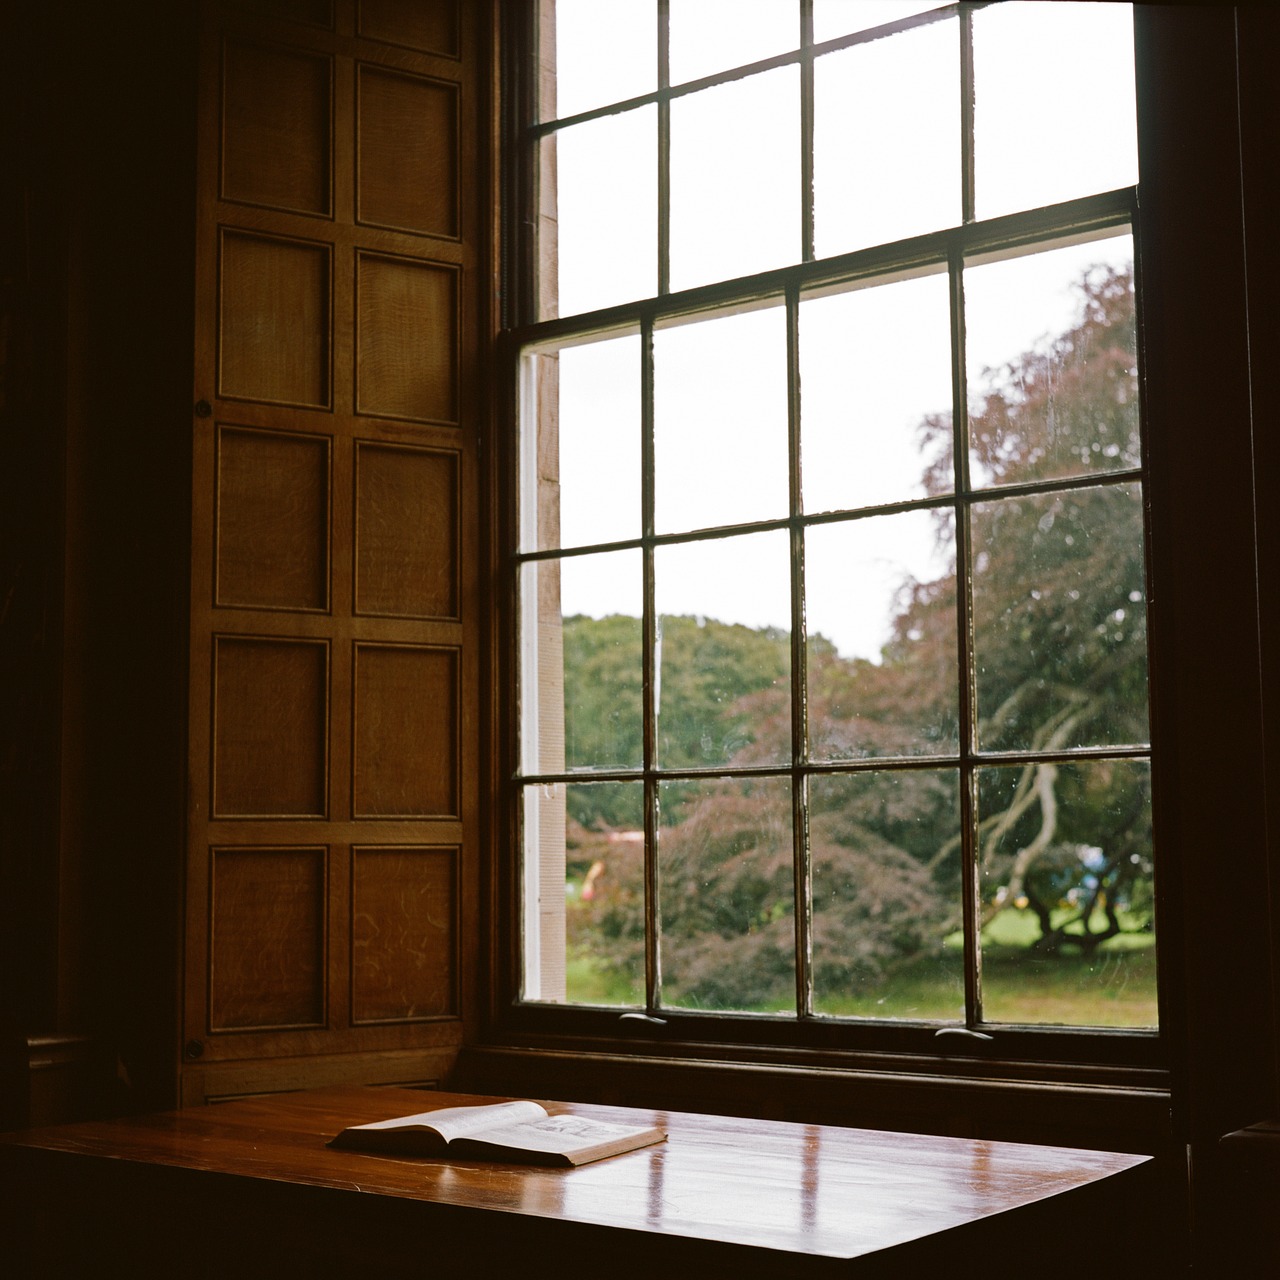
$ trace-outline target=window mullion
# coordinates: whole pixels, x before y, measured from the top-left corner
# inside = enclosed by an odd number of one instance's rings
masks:
[[[960,88],[962,220],[966,226],[975,220],[974,72],[972,6],[961,4],[959,18],[960,42]]]
[[[791,790],[793,849],[796,989],[797,1013],[802,1017],[812,1014],[812,887],[807,818],[808,781],[801,767],[807,758],[807,667],[804,610],[804,536],[801,518],[799,335],[799,286],[793,282],[786,294],[790,543],[791,565],[791,740],[792,781]]]
[[[966,342],[963,277],[964,257],[958,245],[952,252],[949,263],[953,389],[952,442],[956,495],[954,524],[955,532],[959,742],[960,760],[960,822],[966,1024],[971,1027],[981,1021],[981,958],[977,934],[978,915],[976,770],[974,762],[976,700],[971,609],[968,426],[967,401]]]
[[[654,549],[654,399],[653,321],[651,312],[643,320],[641,330],[641,491],[643,547],[642,554],[642,723],[644,810],[645,1000],[647,1009],[657,1009],[661,998],[660,952],[659,947],[660,914],[657,851],[658,825],[658,786],[656,776],[656,662],[657,624],[655,606]]]
[[[800,0],[801,51],[800,60],[801,106],[800,120],[801,124],[801,184],[800,201],[802,225],[802,262],[814,261],[814,80],[812,0]]]
[[[669,0],[658,0],[657,10],[658,90],[657,112],[658,142],[657,209],[658,223],[658,296],[664,296],[670,292],[670,123]]]

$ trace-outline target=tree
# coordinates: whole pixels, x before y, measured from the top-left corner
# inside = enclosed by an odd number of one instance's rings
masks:
[[[979,746],[990,751],[1052,752],[1080,746],[1113,747],[1146,742],[1146,632],[1140,489],[1135,482],[1084,483],[1138,463],[1133,292],[1130,272],[1097,267],[1079,281],[1079,317],[1069,331],[984,377],[969,413],[971,473],[993,491],[967,513],[972,570],[971,620]],[[817,995],[874,989],[907,965],[941,966],[962,1001],[958,954],[945,941],[961,927],[960,806],[954,769],[898,767],[810,779],[809,829],[814,981]],[[1152,871],[1147,767],[1143,761],[1101,760],[996,765],[978,772],[977,873],[984,929],[1008,912],[1030,913],[1038,930],[1031,947],[1040,953],[1091,952],[1117,933],[1150,928]],[[794,903],[789,796],[776,780],[742,779],[691,788],[682,803],[664,811],[659,846],[663,975],[682,1002],[733,1009],[789,1002],[794,988]],[[822,637],[809,638],[808,721],[812,750],[830,760],[954,752],[957,735],[957,581],[954,571],[932,582],[904,582],[890,639],[877,662],[844,658]],[[791,730],[783,637],[684,619],[664,635],[664,681],[677,678],[690,721],[675,738],[691,763],[699,729],[735,764],[762,763]],[[573,925],[603,963],[643,963],[643,902],[638,875],[610,873]],[[947,495],[954,482],[951,415],[939,414],[920,425],[930,493]],[[1048,480],[1070,482],[1047,492],[1005,496],[998,486]],[[938,536],[953,543],[954,508],[939,508]],[[734,640],[708,664],[709,641]],[[583,834],[606,818],[577,814]]]

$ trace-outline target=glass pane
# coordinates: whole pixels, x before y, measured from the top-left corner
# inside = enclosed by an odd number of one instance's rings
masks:
[[[657,25],[655,0],[612,0],[606,5],[597,0],[556,0],[550,8],[555,18],[555,75],[542,80],[542,120],[571,115],[654,91],[657,86]]]
[[[572,784],[567,787],[565,888],[566,938],[566,999],[573,1003],[643,1006],[645,1001],[643,784],[627,783]]]
[[[800,259],[799,72],[797,67],[785,67],[676,99],[671,105],[670,179],[671,183],[670,248],[670,286],[674,290],[750,274],[794,262]]]
[[[785,310],[779,305],[766,309],[719,317],[656,332],[654,342],[655,449],[655,526],[658,532],[675,532],[785,516],[788,509],[788,432]]]
[[[813,0],[813,21],[815,42],[821,42],[900,20],[941,6],[934,0]]]
[[[815,62],[814,152],[815,252],[821,258],[956,225],[961,221],[959,44],[958,23],[954,18],[821,56]]]
[[[537,527],[521,540],[523,549],[581,546],[638,537],[641,531],[640,462],[641,455],[640,342],[637,334],[529,356],[522,414],[526,432],[537,422],[538,444],[526,443],[524,501],[533,504],[521,523]]]
[[[790,0],[670,0],[669,54],[671,84],[678,84],[797,49],[800,41],[799,5]]]
[[[805,595],[806,601],[809,752],[817,760],[946,753],[958,751],[956,591],[954,537],[949,515],[921,511],[813,527],[805,533]]]
[[[523,770],[527,773],[557,774],[566,770],[638,767],[642,762],[642,689],[641,558],[639,550],[527,563],[521,577],[521,694]]]
[[[803,507],[808,513],[873,505],[952,491],[952,456],[950,305],[947,276],[941,274],[802,301],[800,308],[800,362]]]
[[[983,1017],[991,1022],[1096,1026],[1151,1027],[1157,1023],[1150,771],[1146,761],[1112,760],[983,770],[979,775],[981,933]]]
[[[795,950],[791,796],[789,778],[767,778],[664,783],[660,787],[661,823],[658,846],[661,921],[660,954],[664,1005],[675,1007],[747,1011],[795,1010]]]
[[[840,1016],[963,1021],[965,1011],[959,797],[956,771],[915,770],[811,777],[809,835],[813,883],[813,976],[815,1012]]]
[[[1138,178],[1134,84],[1133,17],[1128,3],[1002,3],[975,10],[974,17],[975,210],[980,219],[1134,184]]]
[[[1144,743],[1147,739],[1147,641],[1141,487],[1132,484],[1082,489],[975,505],[972,516],[974,648],[977,684],[978,738],[982,749],[1058,750],[1075,747]]]
[[[649,106],[565,128],[542,140],[539,221],[540,319],[575,314],[652,295],[657,288],[657,147],[656,106]]]
[[[964,274],[971,476],[976,485],[1013,483],[1140,466],[1139,414],[1132,236],[1127,233],[1046,252],[967,266]]]
[[[660,547],[655,552],[655,593],[658,622],[655,697],[657,703],[658,761],[664,768],[787,761],[790,757],[790,600],[788,538],[784,530],[732,538]]]

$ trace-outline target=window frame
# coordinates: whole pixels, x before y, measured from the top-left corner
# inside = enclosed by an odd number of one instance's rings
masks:
[[[519,1001],[519,847],[519,824],[514,804],[516,714],[503,690],[514,689],[515,576],[504,574],[496,615],[495,793],[504,797],[495,852],[494,979],[487,1037],[496,1044],[578,1055],[597,1052],[643,1053],[663,1062],[698,1059],[805,1065],[820,1071],[905,1072],[943,1081],[964,1077],[1088,1083],[1151,1099],[1166,1096],[1182,1043],[1174,1032],[1185,1001],[1179,972],[1184,952],[1182,863],[1170,817],[1179,809],[1170,791],[1176,767],[1161,760],[1163,743],[1172,741],[1174,681],[1158,673],[1179,666],[1168,609],[1153,607],[1150,620],[1152,748],[1156,827],[1161,844],[1159,877],[1161,1030],[1016,1028],[992,1042],[941,1043],[933,1026],[812,1020],[799,1036],[796,1016],[775,1024],[756,1015],[704,1014],[663,1007],[660,1020],[642,1016],[623,1022],[620,1011]],[[1129,216],[1136,240],[1144,422],[1148,443],[1153,433],[1151,347],[1177,347],[1164,325],[1150,322],[1150,208],[1169,226],[1179,223],[1160,193],[1148,199],[1148,169],[1153,152],[1164,164],[1174,143],[1154,112],[1161,77],[1150,50],[1160,45],[1158,16],[1135,7],[1142,198],[1122,198],[1099,214],[1099,196],[1077,202],[1082,221]],[[536,63],[535,30],[528,5],[505,11],[503,78],[520,88],[503,96],[504,208],[519,208],[532,189],[528,166],[512,166],[521,102],[530,103],[537,77],[520,73]],[[502,221],[505,273],[503,328],[496,343],[501,372],[501,422],[514,423],[516,410],[515,357],[531,331],[514,323],[530,300],[532,256],[528,242],[510,235],[510,217]],[[1148,526],[1147,559],[1154,592],[1175,583],[1169,546],[1187,535],[1169,505],[1166,457],[1153,457],[1145,500],[1154,510]],[[497,565],[506,565],[505,548],[515,546],[510,426],[500,432],[507,444],[494,470],[501,496]],[[874,249],[802,267],[804,281],[884,268]],[[665,299],[670,309],[727,301],[733,289],[710,284]],[[981,224],[990,238],[1036,238],[1023,214]],[[579,317],[538,325],[538,335],[549,338],[581,327]],[[618,307],[593,314],[601,331],[616,326],[630,309]],[[1166,274],[1172,258],[1166,246],[1157,246],[1157,271]],[[970,226],[919,239],[927,249],[941,238],[972,231]],[[1155,397],[1157,414],[1171,408],[1170,393],[1163,389]],[[798,269],[776,272],[779,287]]]

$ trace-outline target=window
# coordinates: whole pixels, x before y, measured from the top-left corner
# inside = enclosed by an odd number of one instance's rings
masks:
[[[1152,1040],[1156,1011],[1144,522],[1135,275],[1137,166],[1130,6],[1065,3],[953,4],[679,0],[608,5],[562,0],[540,6],[538,106],[524,126],[526,309],[511,332],[519,364],[518,543],[514,556],[519,742],[512,792],[521,831],[522,998],[531,1005],[633,1012],[730,1036],[858,1045],[957,1033],[970,1045],[1018,1038],[1119,1055]]]

